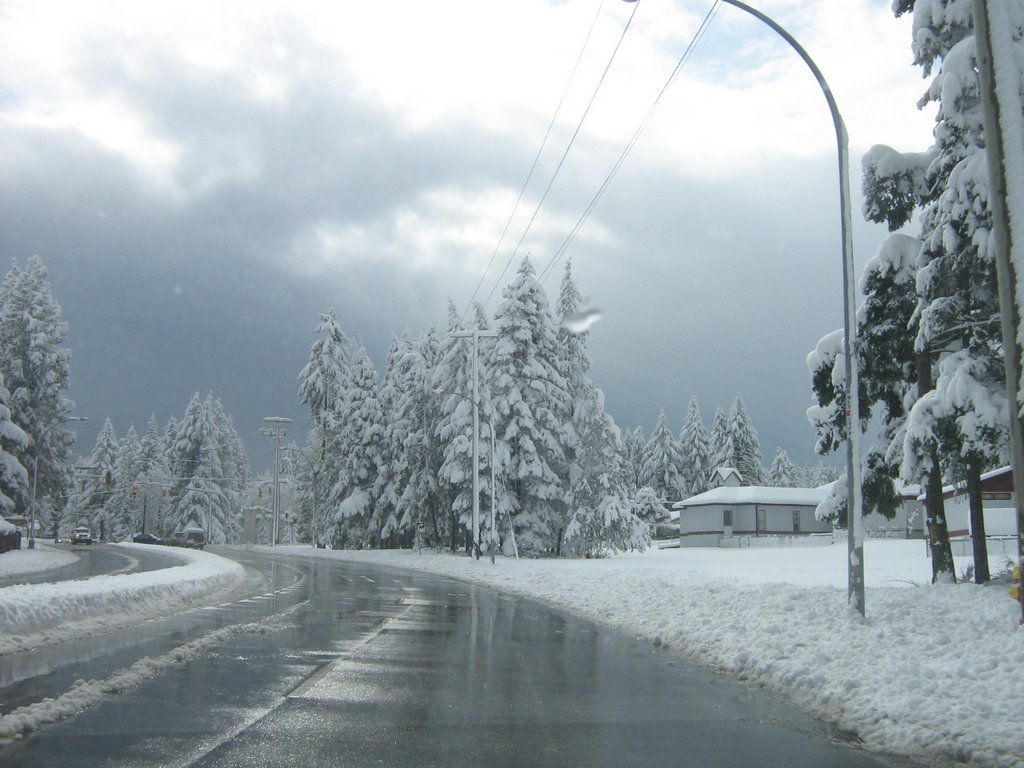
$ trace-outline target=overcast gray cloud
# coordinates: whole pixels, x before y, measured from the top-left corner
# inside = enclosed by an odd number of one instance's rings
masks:
[[[7,263],[41,254],[71,329],[73,399],[95,423],[110,415],[119,431],[181,413],[194,391],[220,396],[243,435],[255,435],[263,415],[302,417],[295,378],[307,358],[319,313],[334,306],[346,331],[364,344],[380,368],[391,336],[443,324],[448,296],[465,309],[498,241],[599,1],[488,3],[489,15],[463,0],[425,10],[423,4],[187,3],[176,13],[113,1],[85,13],[71,2],[17,0],[6,5],[0,61],[0,141],[3,145],[0,253]],[[804,413],[811,400],[804,358],[821,336],[842,324],[835,148],[823,100],[802,64],[766,31],[724,10],[568,251],[578,287],[604,314],[591,335],[594,374],[619,425],[652,427],[662,407],[678,431],[690,396],[698,396],[706,420],[741,393],[760,432],[767,461],[778,445],[802,462],[816,461]],[[487,309],[491,314],[523,255],[545,270],[603,180],[710,4],[688,0],[644,0],[620,56],[542,209]],[[766,0],[762,8],[791,27],[827,73],[852,131],[855,187],[859,153],[877,141],[919,150],[929,142],[926,120],[912,109],[923,83],[910,68],[908,26],[891,18],[888,0],[812,4]],[[487,297],[511,255],[633,5],[606,2],[582,74],[479,300]],[[860,263],[873,253],[884,233],[858,221],[854,237]],[[255,437],[248,442],[256,466],[266,465],[265,446]],[[545,284],[553,301],[565,259],[560,259]],[[291,434],[301,441],[307,425],[298,423]]]

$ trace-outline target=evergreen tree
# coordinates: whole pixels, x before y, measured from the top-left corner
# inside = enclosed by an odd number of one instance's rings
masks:
[[[335,311],[332,307],[327,313],[321,315],[321,321],[314,331],[319,337],[310,350],[309,360],[299,375],[300,384],[299,391],[300,402],[309,408],[314,421],[319,424],[323,414],[329,413],[343,393],[346,369],[353,354],[352,344],[339,325]]]
[[[355,353],[343,388],[344,396],[327,415],[325,426],[333,436],[328,449],[338,451],[342,459],[339,473],[329,497],[329,507],[334,513],[333,543],[336,548],[360,548],[379,545],[379,532],[371,535],[370,526],[374,501],[373,492],[381,457],[382,425],[380,406],[377,396],[377,373],[364,349],[360,348]]]
[[[721,407],[717,406],[710,434],[709,443],[710,449],[709,454],[711,458],[709,467],[708,478],[719,468],[728,467],[735,468],[735,451],[732,441],[732,436],[730,432],[727,414]]]
[[[657,525],[670,519],[669,512],[653,488],[646,486],[637,491],[633,504],[633,513],[641,520],[647,524],[650,530],[655,530]]]
[[[799,471],[790,459],[785,450],[779,447],[767,474],[766,481],[769,486],[776,487],[798,487],[800,484]]]
[[[89,524],[101,538],[105,538],[110,529],[108,523],[107,506],[111,499],[116,479],[116,472],[120,447],[112,422],[108,417],[97,436],[95,444],[80,477],[82,486],[69,498],[68,507],[74,525]]]
[[[745,485],[763,485],[762,454],[758,434],[746,410],[742,397],[737,394],[727,420],[727,427],[733,451],[733,461],[731,465],[739,471]]]
[[[623,434],[624,468],[626,475],[627,487],[634,493],[643,486],[643,469],[647,440],[642,427],[636,427],[632,430],[628,430]]]
[[[473,418],[472,339],[454,335],[464,331],[454,304],[449,302],[448,334],[439,344],[438,363],[433,372],[433,388],[438,394],[439,406],[436,436],[444,451],[439,477],[446,496],[452,498],[449,525],[453,531],[461,527],[472,528],[473,493],[472,472]],[[492,339],[479,340],[477,368],[478,382],[478,418],[481,430],[478,440],[478,472],[490,474],[490,452],[482,448],[490,441],[489,424],[493,423],[494,413],[489,392],[489,378],[484,345],[494,344]],[[481,539],[489,540],[489,534],[483,531],[489,515],[483,515],[483,502],[479,501]],[[489,330],[485,322],[477,330]],[[478,322],[487,320],[480,314],[476,317]]]
[[[687,493],[692,496],[704,492],[708,487],[708,480],[713,469],[710,465],[710,437],[703,423],[698,403],[695,397],[691,397],[688,406],[687,415],[679,438],[682,480]]]
[[[211,394],[202,400],[197,392],[193,397],[177,429],[172,455],[171,468],[174,478],[171,488],[171,507],[164,527],[171,531],[192,527],[203,528],[212,543],[224,543],[238,538],[238,531],[230,500],[230,484],[224,473],[221,448],[224,438],[217,416],[218,409]]]
[[[679,446],[668,426],[666,413],[661,411],[656,425],[646,446],[643,474],[644,484],[652,487],[662,500],[678,500],[684,498],[687,493],[680,470],[682,463]]]
[[[0,371],[10,395],[8,402],[12,420],[29,438],[23,445],[12,444],[17,461],[25,468],[32,467],[33,484],[40,519],[49,520],[54,503],[65,496],[67,475],[64,466],[74,440],[74,434],[63,427],[74,404],[65,394],[70,382],[70,350],[63,347],[69,327],[61,318],[61,308],[51,292],[46,268],[39,256],[32,256],[23,271],[15,263],[0,287]],[[28,510],[31,500],[29,494],[13,499],[19,508]],[[10,490],[18,492],[16,484]]]
[[[111,539],[115,541],[124,541],[134,532],[140,529],[137,503],[138,495],[137,482],[141,473],[141,444],[132,425],[125,436],[119,443],[116,463],[113,474],[114,480],[106,505],[107,530]]]
[[[441,444],[436,435],[439,418],[439,399],[433,389],[433,372],[437,363],[438,342],[435,330],[431,328],[417,341],[406,339],[397,378],[401,387],[397,408],[397,419],[403,424],[405,464],[406,482],[401,488],[397,508],[400,528],[412,535],[421,524],[431,542],[436,543],[447,541],[453,552],[458,546],[459,531],[451,528],[448,515],[453,503],[439,483],[440,471],[444,459]]]
[[[926,197],[922,218],[923,241],[919,256],[918,348],[935,349],[937,377],[931,392],[924,390],[908,416],[905,456],[908,473],[917,470],[916,456],[930,449],[940,452],[946,478],[967,479],[975,537],[976,579],[980,582],[989,579],[981,491],[981,474],[1005,455],[1010,414],[1005,395],[1003,355],[989,195],[989,183],[975,45],[967,17],[957,8],[937,7],[926,18],[915,18],[915,29],[942,38],[938,46],[915,38],[915,62],[927,68],[940,59],[942,63],[923,101],[938,103],[933,164],[928,169],[934,192]],[[1016,49],[1017,83],[1024,74],[1024,15],[1018,2],[1016,27],[1012,32]]]
[[[557,552],[565,530],[567,481],[564,425],[570,420],[571,404],[565,380],[559,369],[556,331],[545,294],[528,259],[524,259],[515,279],[503,292],[504,299],[496,314],[498,337],[494,349],[492,386],[497,413],[496,427],[507,449],[507,502],[511,511],[520,550],[529,554]]]
[[[580,416],[577,421],[579,440],[575,458],[580,468],[570,486],[568,499],[569,520],[564,537],[564,552],[575,555],[596,556],[619,551],[644,551],[650,544],[650,533],[647,525],[634,514],[630,504],[621,462],[622,450],[619,444],[618,430],[605,412],[603,398],[596,387],[591,387],[588,394],[580,394]]]
[[[15,506],[15,499],[21,498],[28,494],[28,472],[18,461],[17,454],[24,449],[29,437],[12,420],[8,405],[9,393],[4,385],[3,376],[0,373],[0,517],[13,513]]]
[[[409,472],[404,445],[409,427],[399,416],[404,382],[402,376],[403,349],[408,349],[410,343],[405,339],[400,347],[398,339],[393,339],[389,347],[379,398],[382,416],[381,453],[377,479],[374,488],[374,508],[370,528],[376,532],[382,543],[392,546],[400,542],[399,505],[402,490],[406,485]]]

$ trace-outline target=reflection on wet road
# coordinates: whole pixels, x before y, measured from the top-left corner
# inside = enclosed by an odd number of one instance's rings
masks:
[[[268,582],[258,595],[138,628],[139,642],[104,656],[92,656],[58,670],[10,686],[21,690],[51,676],[98,675],[143,654],[164,653],[199,633],[282,615],[276,626],[257,624],[128,692],[112,696],[74,718],[41,728],[37,733],[0,751],[0,765],[21,766],[359,766],[561,765],[566,766],[688,765],[699,766],[878,766],[910,764],[866,753],[830,738],[829,729],[761,693],[653,650],[649,645],[535,604],[440,578],[323,560],[292,561],[239,550],[229,553],[266,576]]]

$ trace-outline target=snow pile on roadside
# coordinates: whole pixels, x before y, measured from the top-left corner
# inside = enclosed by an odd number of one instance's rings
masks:
[[[242,577],[245,569],[237,563],[202,551],[168,548],[167,553],[179,557],[184,565],[149,572],[95,577],[83,580],[52,583],[15,585],[0,589],[0,655],[126,626],[188,608],[212,593],[235,585]],[[147,545],[122,544],[123,547],[143,547]]]
[[[37,572],[59,568],[72,563],[78,559],[76,555],[49,547],[37,539],[35,550],[24,548],[3,553],[0,557],[0,578],[14,577]]]
[[[987,766],[1024,766],[1024,627],[1018,626],[1019,608],[1003,586],[929,585],[930,566],[921,541],[866,541],[867,619],[846,608],[846,546],[841,544],[829,547],[727,550],[679,549],[598,560],[499,560],[494,567],[489,561],[405,551],[335,552],[298,547],[277,549],[307,556],[334,557],[452,576],[540,600],[641,637],[696,661],[783,694],[816,716],[858,734],[869,748],[935,759],[949,759]],[[1002,559],[992,558],[993,573],[1003,571]]]

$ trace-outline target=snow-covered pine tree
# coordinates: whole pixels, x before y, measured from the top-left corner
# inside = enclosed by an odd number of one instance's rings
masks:
[[[32,256],[22,271],[15,262],[0,288],[0,369],[10,396],[8,404],[12,420],[30,438],[23,447],[15,447],[17,461],[26,468],[31,466],[39,519],[45,521],[51,519],[53,506],[65,497],[67,475],[64,465],[74,441],[74,434],[64,427],[74,403],[65,394],[69,386],[71,354],[63,345],[68,333],[68,326],[61,316],[61,307],[51,292],[47,270],[39,256]],[[27,495],[14,500],[21,509],[28,510],[31,500]]]
[[[171,510],[164,524],[167,530],[174,531],[189,527],[203,528],[212,543],[224,543],[235,536],[236,522],[233,517],[220,449],[223,440],[212,394],[203,399],[196,392],[179,424],[172,452],[171,468],[174,478],[171,488]]]
[[[623,436],[624,452],[624,470],[626,474],[627,484],[631,491],[635,492],[643,486],[643,468],[647,439],[642,427],[637,427],[626,431]]]
[[[114,469],[114,479],[106,506],[106,520],[108,536],[114,541],[124,541],[140,529],[138,510],[138,489],[132,487],[136,484],[141,468],[140,462],[141,444],[133,425],[119,442],[116,465]]]
[[[696,397],[691,397],[688,405],[687,414],[679,437],[681,468],[684,485],[688,495],[696,495],[707,490],[709,477],[713,469],[710,465],[710,437],[703,423],[698,403]]]
[[[343,395],[346,370],[354,353],[353,346],[338,322],[335,310],[331,308],[321,316],[321,321],[314,331],[319,337],[312,346],[307,363],[299,374],[299,401],[309,408],[315,423],[319,423],[322,416],[333,408],[336,400]]]
[[[528,259],[524,259],[514,280],[503,292],[504,299],[496,314],[498,337],[494,346],[492,391],[497,412],[496,429],[509,454],[507,498],[512,512],[520,552],[536,555],[557,550],[565,526],[567,487],[564,425],[569,421],[571,405],[564,378],[559,369],[556,332],[546,296]]]
[[[729,429],[728,416],[721,407],[717,407],[713,421],[709,439],[709,448],[710,462],[708,470],[708,478],[718,469],[724,467],[735,467],[736,460],[734,447]]]
[[[398,508],[402,491],[406,485],[409,472],[404,444],[409,426],[399,416],[404,383],[402,375],[404,351],[412,345],[406,336],[400,344],[399,339],[391,339],[379,396],[383,426],[381,434],[381,456],[374,488],[374,506],[370,527],[376,532],[383,546],[395,547],[402,542]]]
[[[622,468],[622,451],[617,428],[605,411],[603,395],[592,385],[577,395],[577,424],[578,439],[575,457],[578,469],[568,495],[569,521],[565,531],[562,552],[579,556],[597,556],[620,551],[643,551],[651,545],[649,527],[635,515],[631,506]]]
[[[28,493],[28,471],[18,462],[17,453],[23,450],[28,440],[27,435],[12,420],[8,405],[9,393],[4,384],[3,375],[0,373],[0,518],[13,512],[16,498],[21,498]]]
[[[439,477],[446,496],[452,499],[449,524],[452,529],[472,527],[472,451],[473,429],[472,406],[473,383],[472,378],[472,339],[453,335],[464,330],[454,303],[449,301],[448,333],[439,343],[438,363],[434,370],[432,385],[439,401],[436,436],[444,454]],[[486,346],[493,344],[493,339],[478,340],[478,402],[480,431],[478,465],[480,478],[490,478],[489,424],[495,419],[490,396]],[[484,541],[491,540],[487,525],[490,515],[484,514],[485,504],[491,504],[482,482],[479,508],[481,512],[480,533]],[[481,311],[476,318],[478,330],[489,330]]]
[[[739,471],[745,485],[763,485],[763,462],[758,433],[747,412],[742,397],[737,395],[730,410],[727,425],[734,454],[735,463],[731,465]]]
[[[644,467],[642,475],[644,484],[653,488],[661,500],[676,501],[685,497],[687,493],[681,472],[682,459],[679,446],[668,426],[667,414],[662,410],[646,446]]]
[[[401,382],[397,412],[397,419],[403,423],[406,481],[400,492],[397,509],[400,527],[411,537],[421,523],[430,541],[434,543],[448,542],[453,552],[460,546],[458,530],[452,530],[449,524],[449,512],[452,502],[438,480],[443,460],[442,446],[436,435],[439,418],[439,398],[433,390],[433,371],[437,363],[438,341],[435,329],[431,328],[418,340],[408,341],[401,360],[397,381]]]
[[[960,9],[938,5],[927,17],[915,15],[915,62],[928,68],[938,59],[942,62],[922,103],[938,103],[934,155],[928,174],[933,186],[921,216],[923,243],[920,253],[918,347],[936,350],[934,389],[923,394],[908,416],[906,444],[905,458],[908,472],[916,471],[916,456],[932,444],[940,454],[946,479],[966,480],[970,496],[978,582],[988,580],[987,556],[980,484],[981,474],[1005,457],[1009,416],[1005,393],[1003,355],[989,195],[989,181],[974,37],[969,28],[970,12],[965,19]],[[1017,71],[1011,74],[1018,85],[1024,72],[1024,3],[1015,0],[1014,60]],[[942,44],[933,47],[923,39],[931,34],[942,38]],[[1024,87],[1018,86],[1018,102]]]
[[[379,532],[370,532],[370,526],[374,503],[373,492],[381,457],[382,425],[381,409],[377,396],[377,374],[372,362],[363,348],[359,348],[353,356],[343,388],[344,396],[327,415],[324,426],[336,437],[337,443],[332,442],[330,448],[338,447],[342,457],[339,474],[329,495],[329,508],[334,514],[333,544],[337,548],[363,548],[369,546],[379,546]]]
[[[779,446],[766,477],[766,483],[773,487],[798,487],[800,484],[799,471],[784,449]]]
[[[670,519],[670,514],[654,489],[648,486],[644,486],[637,491],[632,506],[634,514],[647,525],[653,533],[657,525]]]
[[[101,534],[105,537],[109,530],[106,507],[111,498],[116,478],[116,469],[120,446],[111,420],[107,418],[97,437],[91,453],[78,477],[80,481],[79,489],[70,496],[67,507],[68,511],[65,515],[65,524],[69,529],[80,524],[86,524],[92,526],[94,535]]]

